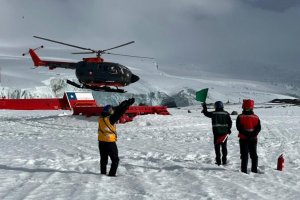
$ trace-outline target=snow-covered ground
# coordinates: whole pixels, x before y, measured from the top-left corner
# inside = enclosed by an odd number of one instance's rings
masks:
[[[171,99],[182,109],[168,109],[173,114],[169,116],[151,115],[136,117],[133,122],[118,125],[119,138],[118,145],[121,159],[117,179],[99,175],[99,155],[97,143],[97,117],[72,116],[72,112],[56,111],[16,111],[0,110],[0,182],[0,199],[8,200],[27,199],[169,199],[275,199],[279,197],[286,199],[298,199],[300,195],[300,166],[299,149],[300,111],[299,106],[284,105],[270,105],[265,103],[277,98],[291,98],[300,96],[298,85],[286,85],[273,78],[274,82],[262,81],[257,79],[247,80],[204,71],[198,66],[158,66],[155,62],[142,60],[121,62],[138,75],[141,79],[125,88],[128,92],[124,94],[93,92],[94,97],[100,105],[108,103],[113,105],[126,98],[136,97],[136,104],[143,103],[155,106]],[[215,166],[210,119],[204,117],[200,112],[200,103],[195,101],[195,92],[204,88],[209,88],[207,104],[219,100],[232,103],[225,108],[230,112],[241,111],[240,101],[245,98],[254,99],[257,104],[255,111],[261,118],[262,126],[258,147],[260,174],[244,174],[239,171],[240,165],[238,140],[235,125],[228,142],[229,162],[228,166]],[[32,69],[32,63],[29,58],[6,56],[1,55],[0,60],[0,95],[12,98],[38,98],[61,97],[64,91],[75,89],[65,83],[64,79],[75,79],[74,71],[58,69],[51,71],[43,67]],[[282,152],[285,156],[286,166],[283,172],[275,170],[278,157]],[[234,123],[237,116],[232,116]]]
[[[300,106],[267,105],[257,105],[255,112],[260,116],[262,124],[262,130],[259,136],[258,150],[260,174],[244,174],[240,172],[239,146],[235,125],[228,141],[229,161],[228,166],[215,166],[214,161],[214,153],[213,149],[210,119],[203,116],[199,106],[187,107],[179,109],[168,109],[173,114],[168,116],[154,115],[137,116],[133,122],[118,125],[119,140],[117,144],[119,149],[120,163],[116,178],[99,174],[99,154],[97,144],[97,117],[87,118],[80,116],[72,116],[70,112],[56,111],[16,111],[0,110],[0,149],[1,153],[0,162],[0,199],[6,200],[31,199],[71,199],[192,199],[288,199],[292,200],[299,199],[300,193],[300,134]],[[276,170],[277,157],[283,152],[285,159],[285,167],[283,172]],[[226,105],[226,111],[241,111],[240,105]],[[237,116],[232,116],[234,123]]]

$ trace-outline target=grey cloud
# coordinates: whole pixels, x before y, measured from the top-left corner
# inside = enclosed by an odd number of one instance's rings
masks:
[[[253,6],[253,7],[260,8],[268,10],[278,11],[279,12],[283,12],[287,10],[296,6],[300,6],[300,1],[298,0],[245,0],[245,2],[246,2]]]

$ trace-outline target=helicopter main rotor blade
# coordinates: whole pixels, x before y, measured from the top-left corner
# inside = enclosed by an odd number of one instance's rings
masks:
[[[86,48],[78,46],[65,43],[49,39],[37,36],[32,36],[35,38],[36,38],[52,42],[68,46],[81,49],[84,50],[93,51],[91,52],[96,52],[95,50],[88,48]]]
[[[72,52],[74,53],[70,53],[73,54],[94,54],[96,52]]]
[[[156,58],[150,57],[136,56],[124,54],[120,54],[105,52],[102,53],[107,54],[113,55],[124,56],[130,57],[143,58],[150,59],[154,59]]]
[[[100,56],[100,55],[105,53],[106,54],[117,55],[122,56],[133,57],[140,58],[155,59],[151,57],[135,56],[123,54],[110,53],[106,51],[110,50],[115,49],[120,47],[128,45],[133,43],[136,41],[131,41],[114,47],[103,50],[94,50],[89,48],[79,47],[81,46],[72,45],[67,43],[61,42],[54,40],[42,37],[36,36],[32,36],[35,38],[52,42],[68,46],[80,49],[90,51],[88,52],[76,52],[71,54],[91,54],[96,53],[99,58]]]
[[[136,41],[132,41],[121,45],[118,45],[118,46],[107,49],[103,50],[99,50],[101,53],[106,51],[118,48],[124,46],[134,43]]]

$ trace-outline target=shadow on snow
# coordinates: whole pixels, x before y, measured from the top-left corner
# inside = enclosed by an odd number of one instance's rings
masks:
[[[99,175],[99,173],[89,172],[90,171],[84,172],[75,171],[61,170],[53,169],[41,168],[37,168],[33,169],[21,167],[13,167],[5,165],[0,165],[0,169],[6,170],[19,171],[27,172],[31,173],[46,172],[44,173],[55,172],[69,174],[75,173],[78,174],[86,174],[95,175]]]

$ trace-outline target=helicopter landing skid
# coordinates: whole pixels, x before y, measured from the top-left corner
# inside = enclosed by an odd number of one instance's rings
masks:
[[[96,91],[112,92],[123,93],[127,92],[122,89],[116,88],[116,89],[105,86],[100,87],[87,85],[86,84],[80,85],[72,81],[68,80],[67,79],[67,83],[75,87],[83,89],[90,89]]]

